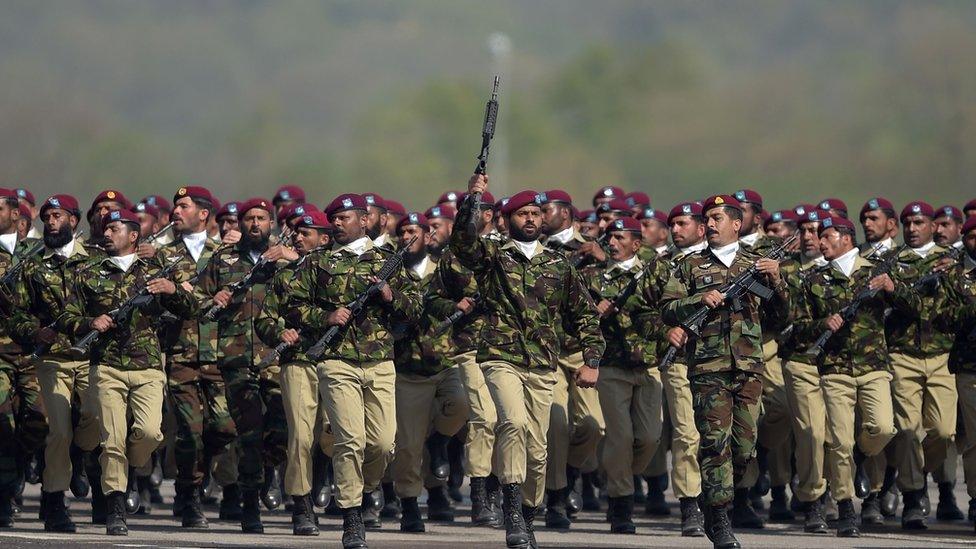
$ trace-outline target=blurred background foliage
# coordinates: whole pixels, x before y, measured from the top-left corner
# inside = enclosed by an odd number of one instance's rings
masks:
[[[506,33],[513,47],[503,70],[499,136],[506,167],[495,182],[498,192],[564,187],[585,203],[598,185],[613,184],[650,193],[656,207],[750,185],[762,192],[772,208],[839,195],[855,207],[870,195],[883,194],[900,203],[922,196],[937,204],[976,197],[976,2],[726,0],[722,2],[601,0],[352,0],[346,1],[260,0],[5,0],[0,11],[0,186],[28,186],[38,195],[72,191],[85,201],[101,188],[117,185],[134,199],[154,191],[168,196],[178,184],[208,184],[224,199],[266,194],[284,182],[304,185],[315,203],[323,203],[339,192],[372,190],[405,202],[408,208],[425,208],[446,188],[462,188],[475,163],[483,110],[495,65],[486,42],[492,33]]]

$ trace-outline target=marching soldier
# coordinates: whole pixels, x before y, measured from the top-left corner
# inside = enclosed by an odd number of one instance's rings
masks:
[[[498,412],[497,445],[506,530],[506,544],[512,548],[535,543],[532,525],[536,509],[544,501],[547,433],[560,350],[555,325],[565,321],[579,336],[585,359],[573,381],[582,388],[593,387],[597,381],[599,361],[605,347],[596,316],[588,306],[587,296],[575,270],[562,256],[546,249],[540,242],[541,211],[534,191],[523,191],[514,195],[502,209],[502,215],[507,218],[511,240],[500,243],[479,237],[468,226],[474,213],[474,197],[487,190],[488,176],[475,174],[469,181],[468,195],[457,214],[458,229],[452,235],[450,246],[460,263],[474,272],[486,313],[486,319],[477,358]]]
[[[963,212],[956,207],[950,205],[946,205],[936,209],[934,222],[936,226],[934,239],[938,245],[944,248],[950,248],[963,249],[962,229],[965,219]]]
[[[894,238],[897,234],[898,228],[898,220],[892,203],[887,199],[880,197],[868,199],[862,207],[860,213],[860,221],[865,237],[865,242],[860,251],[868,255],[877,254],[883,254],[895,248]]]
[[[394,251],[395,247],[390,234],[386,232],[385,228],[389,218],[385,201],[381,196],[375,193],[367,193],[362,195],[366,201],[368,208],[366,233],[374,242],[379,247],[383,247],[390,251]]]
[[[138,218],[132,212],[115,210],[105,215],[98,226],[103,227],[106,258],[91,261],[77,273],[67,305],[58,322],[60,331],[80,337],[94,330],[100,334],[91,347],[89,380],[97,400],[102,450],[100,459],[102,490],[106,495],[108,511],[105,531],[110,535],[127,535],[125,500],[129,467],[143,467],[162,440],[161,419],[165,379],[155,319],[166,310],[180,318],[189,318],[197,312],[197,303],[189,292],[165,278],[153,278],[162,268],[156,261],[137,258],[135,250],[140,235]],[[152,299],[148,304],[137,307],[127,318],[114,318],[108,313],[136,294],[143,285]]]

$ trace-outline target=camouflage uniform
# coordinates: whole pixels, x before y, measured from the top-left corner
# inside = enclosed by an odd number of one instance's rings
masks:
[[[21,346],[12,339],[14,328],[11,318],[15,305],[17,288],[3,287],[0,291],[0,313],[6,320],[0,327],[0,497],[12,495],[20,481],[28,459],[43,443],[48,433],[48,426],[34,364],[22,356]],[[0,245],[0,276],[17,263],[36,242],[31,240],[19,240],[12,255]]]
[[[360,506],[363,493],[378,486],[391,459],[396,428],[392,327],[396,322],[411,322],[417,318],[420,302],[415,289],[401,270],[387,281],[394,295],[392,303],[371,302],[360,316],[350,321],[317,365],[320,395],[330,420],[335,440],[333,459],[334,474],[338,491],[337,504],[342,510]],[[306,349],[319,339],[328,328],[326,318],[333,311],[350,303],[371,284],[370,278],[378,272],[391,253],[368,242],[361,256],[345,245],[329,251],[313,252],[302,263],[291,290],[297,303],[284,314],[284,324],[276,329],[275,340],[286,327],[302,329],[301,349]]]
[[[968,494],[971,500],[976,499],[976,262],[970,257],[966,257],[949,272],[947,285],[949,289],[950,305],[935,322],[943,329],[955,328],[955,335],[949,358],[949,369],[955,376],[960,411],[965,439],[961,443],[964,473]]]
[[[175,294],[156,297],[148,304],[133,311],[130,317],[119,321],[118,326],[100,335],[90,350],[90,381],[98,402],[102,452],[100,458],[103,493],[126,491],[128,467],[142,467],[163,439],[161,430],[164,381],[162,354],[156,332],[157,318],[167,310],[179,318],[189,318],[197,313],[197,304],[192,295],[178,285]],[[120,305],[156,274],[161,267],[156,259],[149,261],[136,258],[128,271],[123,271],[108,257],[94,260],[78,271],[64,311],[58,321],[59,329],[65,333],[83,336],[91,330],[90,325],[94,319]],[[127,417],[132,417],[132,427],[127,429]]]
[[[892,387],[897,434],[893,442],[892,456],[898,471],[897,484],[902,493],[923,489],[926,474],[940,468],[954,439],[957,417],[957,395],[955,379],[948,369],[949,352],[955,336],[953,327],[937,327],[932,320],[949,306],[948,290],[941,277],[933,283],[917,289],[920,301],[917,308],[904,314],[887,316],[885,330],[894,377]],[[946,254],[947,249],[935,245],[924,258],[907,248],[898,255],[898,264],[906,283],[911,284],[930,271],[937,261]],[[924,431],[924,440],[919,440],[916,435]]]
[[[228,407],[237,431],[239,448],[238,469],[238,482],[243,492],[258,491],[264,482],[264,467],[277,465],[286,459],[287,428],[284,415],[277,363],[259,372],[254,368],[270,350],[259,338],[254,328],[254,322],[263,306],[266,296],[266,284],[273,275],[276,265],[267,263],[255,276],[255,284],[235,294],[227,308],[220,312],[217,318],[217,364],[224,382]],[[201,303],[201,310],[206,312],[212,305],[214,295],[231,284],[242,279],[255,264],[243,242],[217,250],[210,259],[200,276],[195,292]]]
[[[686,348],[696,421],[701,438],[700,459],[704,501],[710,507],[724,506],[731,501],[734,481],[742,478],[754,457],[756,440],[756,422],[758,418],[762,388],[762,330],[760,322],[760,305],[753,295],[742,297],[739,312],[723,306],[710,313],[702,327],[698,338],[691,338]],[[669,325],[676,326],[701,306],[701,295],[722,285],[750,267],[759,257],[740,247],[731,266],[727,267],[708,249],[688,257],[673,272],[664,289],[662,319]],[[762,305],[764,318],[785,319],[788,315],[788,298],[784,282],[774,290],[774,297]]]
[[[70,351],[71,341],[66,335],[59,334],[56,341],[41,352],[37,362],[38,378],[50,429],[45,442],[45,467],[43,473],[43,487],[46,492],[62,492],[68,489],[72,471],[69,449],[73,441],[82,451],[93,451],[99,443],[99,429],[97,419],[97,403],[91,400],[89,388],[89,364],[87,358],[82,359]],[[75,240],[69,257],[65,258],[48,248],[40,257],[27,260],[16,286],[16,307],[11,316],[12,335],[19,340],[25,349],[35,350],[34,336],[41,328],[51,326],[64,310],[74,277],[74,273],[83,268],[87,262],[104,258],[104,252],[93,246],[85,246],[83,242]],[[77,426],[72,419],[72,410],[78,411]]]
[[[457,230],[452,233],[450,247],[460,263],[474,272],[485,314],[477,358],[485,372],[486,381],[499,415],[496,434],[499,454],[499,476],[502,484],[521,484],[525,504],[534,507],[542,503],[545,487],[547,433],[559,356],[562,352],[556,330],[557,323],[567,322],[578,336],[583,348],[584,363],[596,367],[605,348],[598,321],[576,270],[563,256],[536,243],[538,254],[528,260],[512,241],[499,242],[475,236],[471,231]],[[455,222],[456,226],[466,227],[472,214],[471,199],[462,204]]]
[[[224,384],[216,362],[216,325],[195,319],[186,320],[168,319],[161,331],[161,342],[167,357],[167,384],[176,426],[174,449],[177,471],[177,485],[182,491],[202,484],[210,458],[221,454],[236,436],[235,426],[228,410]],[[179,267],[172,279],[178,284],[191,281],[205,266],[219,245],[207,238],[199,259],[194,261],[188,247],[181,237],[161,248],[161,255],[168,261],[179,260]]]

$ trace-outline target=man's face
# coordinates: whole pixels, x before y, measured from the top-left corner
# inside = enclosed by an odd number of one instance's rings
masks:
[[[866,241],[870,243],[878,242],[886,239],[891,230],[894,225],[894,219],[887,216],[885,212],[881,210],[871,210],[863,214],[861,218],[861,222]]]
[[[795,232],[795,228],[791,225],[785,222],[775,222],[769,224],[768,227],[767,234],[783,239],[787,239]]]
[[[16,229],[17,222],[20,216],[19,210],[16,202],[12,202],[6,199],[0,199],[0,234],[8,234],[15,231]]]
[[[540,237],[541,233],[542,212],[540,207],[536,205],[527,205],[510,214],[508,223],[511,237],[517,240],[525,242],[536,240]]]
[[[330,219],[335,228],[334,238],[339,244],[344,245],[352,242],[366,235],[367,221],[367,214],[359,210],[345,210],[337,213]]]
[[[633,257],[641,247],[642,243],[642,238],[633,232],[627,231],[611,231],[608,239],[609,243],[610,254],[613,260],[618,261],[625,261]]]
[[[674,216],[670,223],[670,232],[672,240],[675,246],[682,249],[699,243],[704,239],[705,233],[705,225],[697,220],[691,215]]]
[[[59,248],[71,241],[72,234],[77,224],[78,220],[75,216],[70,214],[66,210],[51,207],[45,210],[42,220],[44,227],[44,237],[45,245],[51,248]]]
[[[758,229],[760,218],[758,214],[757,206],[750,203],[742,203],[742,214],[743,217],[740,229],[740,236],[745,236],[756,232]]]
[[[156,232],[159,227],[155,217],[147,213],[135,213],[140,222],[140,230],[141,234],[150,235]]]
[[[385,210],[382,209],[375,206],[368,206],[368,210],[366,216],[367,221],[366,230],[366,234],[372,239],[378,238],[382,230],[386,225],[388,216]]]
[[[178,232],[191,234],[200,232],[206,228],[208,217],[208,210],[202,208],[189,197],[182,197],[175,203],[173,212],[171,217],[175,228]]]
[[[261,208],[250,208],[241,219],[242,237],[248,246],[254,248],[261,248],[266,246],[269,240],[272,228],[271,213]]]
[[[404,216],[398,214],[387,212],[387,220],[385,228],[385,232],[391,236],[396,236],[396,227],[399,222]]]
[[[561,204],[550,202],[542,205],[542,233],[550,236],[560,232],[570,227],[572,223],[571,213],[567,207]]]
[[[976,230],[971,230],[963,236],[963,245],[970,257],[976,260]]]
[[[448,244],[453,228],[453,221],[443,218],[434,218],[429,220],[430,232],[429,244],[432,250],[439,251],[445,248]]]
[[[608,226],[614,221],[622,216],[616,211],[612,210],[610,211],[602,212],[598,214],[598,225],[601,232],[605,231]]]
[[[136,243],[140,237],[140,233],[132,225],[118,221],[112,221],[103,229],[103,235],[105,240],[104,245],[106,252],[113,256],[119,256],[128,255],[134,252]]]
[[[328,244],[329,239],[328,235],[316,228],[300,227],[295,232],[294,243],[297,250],[300,254],[304,254],[318,247],[323,246]]]
[[[819,238],[819,244],[820,250],[824,258],[829,261],[838,258],[853,249],[853,242],[850,235],[841,233],[834,228],[828,228],[822,232]]]
[[[231,231],[240,231],[240,225],[237,216],[233,214],[229,214],[219,217],[217,221],[221,238]]]
[[[499,233],[505,235],[509,235],[509,230],[508,219],[503,215],[498,215],[494,217],[493,223],[494,221],[495,230]]]
[[[721,247],[735,242],[738,238],[743,221],[734,218],[729,215],[725,207],[716,207],[709,210],[705,213],[706,221],[706,237],[710,246],[715,247]]]
[[[418,225],[406,225],[399,230],[399,244],[402,248],[415,237],[416,238],[407,250],[407,253],[414,256],[421,255],[430,241],[430,233],[422,227]]]
[[[813,259],[821,256],[820,243],[820,238],[818,235],[819,221],[808,221],[800,224],[799,231],[799,237],[801,253],[808,259]]]
[[[109,200],[105,200],[95,205],[93,209],[96,219],[101,219],[111,211],[126,209],[120,202]]]
[[[640,220],[642,236],[644,244],[652,248],[656,248],[666,244],[669,232],[667,227],[655,219],[644,219]]]
[[[935,240],[937,244],[944,247],[948,247],[959,241],[961,237],[962,224],[952,217],[946,216],[941,216],[935,220]]]
[[[912,215],[904,218],[903,223],[903,234],[905,242],[908,246],[916,248],[920,247],[932,242],[935,231],[935,224],[930,217],[922,215]]]
[[[586,221],[584,221],[579,223],[579,230],[582,235],[590,238],[595,239],[599,237],[600,229],[598,224]]]

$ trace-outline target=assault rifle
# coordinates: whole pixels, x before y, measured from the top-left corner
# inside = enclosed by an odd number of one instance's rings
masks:
[[[488,158],[490,153],[490,144],[495,132],[498,110],[499,106],[498,101],[499,77],[496,75],[493,82],[493,87],[491,95],[486,105],[485,116],[483,124],[481,152],[478,156],[478,163],[474,169],[474,173],[480,175],[486,174]],[[481,203],[481,193],[473,193],[473,201],[475,205]],[[476,217],[472,215],[471,220],[472,227],[474,226]]]
[[[231,292],[232,296],[246,290],[257,283],[257,275],[270,263],[263,255],[243,278],[227,286],[227,290]],[[224,308],[215,303],[205,312],[201,318],[207,322],[213,322]],[[289,226],[281,234],[278,242],[284,242],[291,236],[292,230]]]
[[[933,286],[937,281],[946,276],[947,270],[933,270],[922,276],[912,284],[912,289],[916,290]],[[953,261],[958,261],[962,254],[962,249],[950,247],[949,249],[938,257],[935,261],[940,261],[943,259],[950,259]]]
[[[166,225],[159,230],[143,239],[142,243],[150,244],[154,244],[156,240],[160,238],[164,234],[176,224],[172,221]]]
[[[584,264],[592,256],[583,255],[579,255],[573,259],[572,263],[573,267],[577,269],[581,268]],[[609,240],[609,231],[606,231],[597,238],[596,242],[601,248],[605,248]]]
[[[7,286],[15,282],[17,278],[29,259],[40,254],[46,246],[42,238],[25,252],[20,260],[14,265],[9,268],[0,279],[0,285]],[[73,235],[73,240],[78,238],[83,234],[83,230],[76,230]]]
[[[462,310],[458,309],[453,312],[446,318],[435,325],[431,331],[433,336],[440,336],[448,330],[461,319],[467,315]],[[475,303],[472,309],[471,314],[480,305],[481,295],[476,293],[473,299]]]

